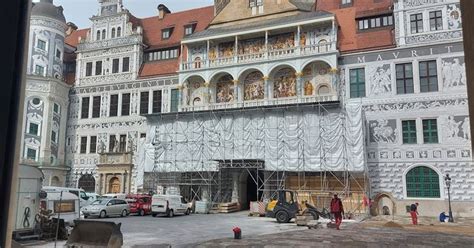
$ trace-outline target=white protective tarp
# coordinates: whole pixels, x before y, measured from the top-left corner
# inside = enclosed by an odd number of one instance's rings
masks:
[[[215,112],[193,113],[176,116],[162,116],[158,119],[150,119],[149,124],[154,132],[149,140],[153,143],[154,161],[145,163],[142,168],[147,172],[176,172],[213,171],[217,169],[217,160],[240,160],[255,159],[264,161],[265,170],[286,171],[364,171],[365,160],[364,143],[364,132],[361,105],[350,105],[343,109],[321,110],[321,107],[313,106],[309,107],[293,107],[282,109],[252,110],[243,110],[227,112]]]

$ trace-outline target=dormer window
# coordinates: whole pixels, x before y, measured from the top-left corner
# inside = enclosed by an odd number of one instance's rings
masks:
[[[341,0],[341,7],[348,7],[352,6],[352,0]]]
[[[251,8],[261,6],[263,6],[263,0],[249,0],[249,7]]]
[[[187,36],[193,34],[196,26],[196,24],[189,24],[191,25],[187,25],[183,28],[185,28],[185,36]]]
[[[168,29],[163,29],[162,32],[162,39],[169,39],[171,36],[173,29],[174,28],[166,28]]]

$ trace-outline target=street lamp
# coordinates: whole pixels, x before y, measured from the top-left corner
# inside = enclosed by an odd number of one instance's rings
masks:
[[[446,174],[445,178],[444,176],[445,181],[448,191],[448,196],[449,212],[449,222],[454,222],[451,206],[450,190],[451,184],[451,179],[449,175],[450,174]]]

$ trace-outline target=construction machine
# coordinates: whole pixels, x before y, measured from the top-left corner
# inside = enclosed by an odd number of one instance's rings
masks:
[[[269,203],[267,207],[267,217],[276,218],[278,223],[287,223],[298,215],[302,215],[311,216],[314,220],[318,220],[320,218],[333,219],[330,213],[325,207],[321,212],[317,208],[306,201],[303,202],[305,208],[303,211],[298,202],[298,195],[295,191],[287,190],[278,190],[276,195],[276,199]]]

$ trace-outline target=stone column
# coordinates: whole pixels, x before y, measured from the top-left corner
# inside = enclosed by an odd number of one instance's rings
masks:
[[[301,72],[297,72],[295,73],[296,77],[296,86],[297,90],[296,88],[297,95],[298,97],[302,97],[303,96],[302,81],[302,77],[303,73]]]
[[[107,192],[107,174],[103,173],[102,172],[103,184],[102,182],[101,194],[106,194]]]
[[[239,174],[238,172],[234,172],[232,175],[232,181],[233,185],[232,194],[232,202],[239,202],[240,182],[239,184]]]
[[[240,91],[241,91],[239,84],[239,80],[233,80],[234,86],[234,103],[238,103],[242,102],[242,98],[241,95],[242,95]]]
[[[121,173],[120,176],[121,176],[120,191],[122,193],[126,192],[124,191],[125,189],[125,177],[124,173]]]
[[[268,76],[264,76],[262,79],[264,80],[265,94],[264,92],[265,96],[266,101],[267,100],[272,99],[273,95],[272,94],[272,90],[271,90],[272,88],[270,84],[269,78]]]

